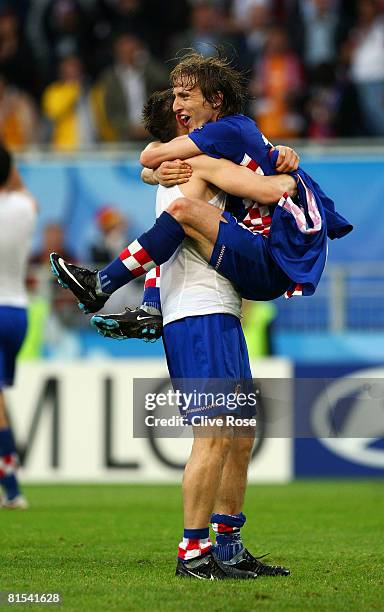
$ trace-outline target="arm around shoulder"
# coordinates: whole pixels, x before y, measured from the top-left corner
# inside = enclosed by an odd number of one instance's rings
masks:
[[[147,148],[141,153],[140,162],[144,167],[155,169],[163,162],[178,159],[186,159],[201,154],[200,150],[188,136],[180,136],[167,143],[161,143],[155,148]]]
[[[295,195],[296,191],[296,182],[290,175],[263,176],[256,174],[246,167],[239,166],[227,160],[221,159],[217,160],[207,156],[203,156],[191,161],[194,172],[198,172],[200,177],[218,187],[224,191],[239,197],[255,200],[262,204],[271,204],[277,202],[286,191],[290,195]]]

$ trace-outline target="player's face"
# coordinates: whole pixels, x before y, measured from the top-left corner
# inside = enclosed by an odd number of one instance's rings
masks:
[[[209,121],[217,119],[218,111],[204,98],[200,89],[197,85],[190,87],[180,84],[180,86],[175,86],[173,90],[175,97],[173,107],[178,123],[187,128],[190,133],[196,128],[200,127]]]

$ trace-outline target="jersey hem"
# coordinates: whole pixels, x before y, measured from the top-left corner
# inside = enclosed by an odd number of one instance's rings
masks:
[[[163,318],[163,326],[167,325],[167,324],[183,318],[195,316],[203,316],[211,314],[227,314],[232,315],[241,320],[241,312],[235,311],[231,309],[225,309],[217,307],[215,308],[205,309],[201,311],[192,310],[175,313],[174,315],[169,315]]]

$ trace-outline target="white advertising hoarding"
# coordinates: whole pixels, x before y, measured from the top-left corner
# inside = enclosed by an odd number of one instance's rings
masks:
[[[188,457],[192,442],[188,427],[180,438],[133,437],[133,412],[145,410],[144,406],[133,406],[133,380],[147,378],[152,391],[167,384],[168,376],[165,360],[121,359],[117,360],[59,362],[32,362],[19,364],[16,386],[7,393],[8,406],[23,465],[20,474],[24,481],[151,482],[178,482],[181,478],[183,466]],[[274,387],[274,379],[284,379],[283,398],[276,397],[276,393],[266,393],[273,398],[263,405],[266,413],[266,431],[262,434],[249,470],[249,481],[284,482],[292,478],[292,404],[291,393],[292,368],[287,360],[274,358],[255,362],[252,366],[253,373]],[[284,419],[274,418],[274,405],[283,405]],[[283,420],[284,436],[280,433]],[[280,429],[275,426],[280,421]]]

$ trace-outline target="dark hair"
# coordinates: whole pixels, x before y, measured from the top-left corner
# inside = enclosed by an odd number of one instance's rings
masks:
[[[243,112],[245,103],[247,98],[246,87],[246,77],[240,72],[233,68],[230,61],[226,58],[221,56],[220,49],[216,49],[218,57],[206,57],[192,50],[186,53],[172,71],[170,76],[173,87],[181,85],[191,89],[196,85],[200,87],[203,96],[210,104],[214,103],[217,95],[220,91],[223,97],[219,115],[223,116],[235,114]]]
[[[173,103],[174,97],[171,89],[162,91],[158,91],[152,94],[149,98],[143,109],[142,117],[145,128],[156,140],[163,142],[168,142],[174,138],[177,134],[176,121],[175,115],[173,111]]]
[[[0,187],[2,187],[7,181],[9,177],[11,171],[12,163],[12,157],[10,153],[0,143]]]

